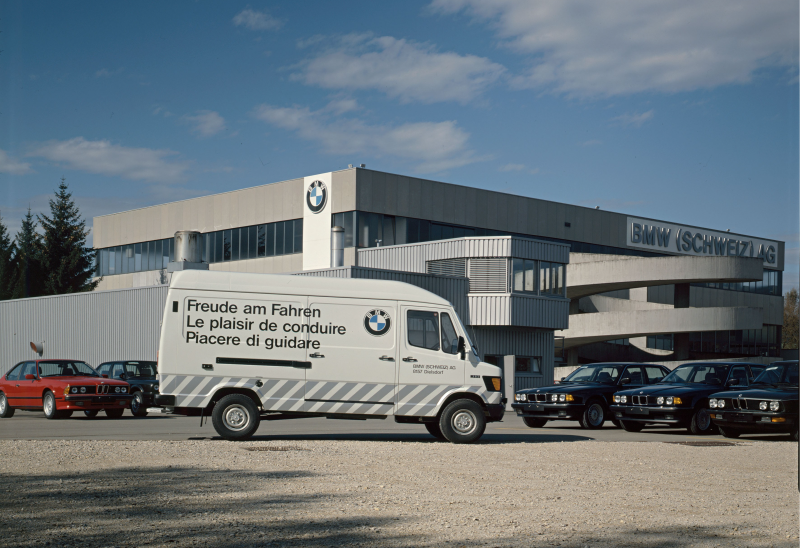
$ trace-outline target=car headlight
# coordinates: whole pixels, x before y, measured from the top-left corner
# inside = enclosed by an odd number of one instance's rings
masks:
[[[121,391],[120,387],[116,387],[115,390],[116,393],[119,393]]]
[[[520,401],[522,402],[527,401],[527,397],[526,394],[515,394],[515,399],[516,401]]]
[[[709,407],[712,408],[717,408],[717,400],[715,399],[710,399],[709,402]]]
[[[566,400],[566,395],[562,394],[560,395],[559,396],[559,402],[565,402]]]
[[[621,404],[622,403],[627,403],[627,396],[624,395],[620,397]]]
[[[725,406],[725,401],[723,399],[719,399],[718,402],[718,407],[720,408],[724,408]]]
[[[673,397],[667,397],[666,400],[666,404],[669,405],[673,405]]]
[[[768,403],[766,402],[760,402],[759,405],[759,409],[762,410],[767,410],[768,406]]]
[[[613,396],[613,400],[615,403],[619,403],[620,401],[620,396],[616,395]]]
[[[159,390],[159,386],[158,384],[154,384],[153,386],[152,384],[152,388],[154,391],[158,391]]]
[[[663,405],[664,403],[664,397],[658,397],[656,401],[657,405]]]
[[[78,392],[78,388],[76,387],[72,387],[71,389],[71,393],[73,393],[73,394]]]
[[[558,401],[558,395],[556,394],[552,394],[551,397],[551,401],[555,402]]]
[[[776,401],[772,401],[774,402],[770,402],[769,407],[770,410],[773,411],[778,411],[780,407],[780,403]]]
[[[86,393],[86,387],[81,387],[80,390],[81,394]]]
[[[126,393],[127,391],[127,387],[121,387],[121,392]]]

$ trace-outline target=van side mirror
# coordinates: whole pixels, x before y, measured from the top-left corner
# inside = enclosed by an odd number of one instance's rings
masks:
[[[460,358],[463,360],[465,359],[466,347],[466,345],[464,337],[460,336],[459,335],[458,342],[458,353],[460,354]]]
[[[632,381],[630,377],[625,377],[621,379],[620,378],[619,384],[621,385],[630,384]]]

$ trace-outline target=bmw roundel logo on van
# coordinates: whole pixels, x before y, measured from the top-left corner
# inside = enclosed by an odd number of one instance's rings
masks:
[[[385,334],[390,330],[391,324],[391,320],[390,316],[386,311],[379,309],[370,310],[365,316],[364,321],[364,326],[367,332],[375,336],[381,336]]]
[[[320,181],[314,181],[308,187],[306,199],[309,210],[314,213],[317,213],[323,210],[327,202],[328,192],[326,185]]]

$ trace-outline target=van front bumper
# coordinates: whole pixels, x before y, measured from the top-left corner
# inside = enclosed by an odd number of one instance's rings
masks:
[[[156,406],[163,407],[175,407],[176,397],[173,395],[156,394],[154,398],[154,402]]]
[[[494,422],[501,421],[504,415],[505,411],[505,404],[489,404],[486,406],[487,410],[487,422]]]

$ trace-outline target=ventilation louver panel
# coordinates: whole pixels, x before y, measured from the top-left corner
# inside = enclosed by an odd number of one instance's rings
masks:
[[[504,293],[508,292],[507,284],[508,284],[507,276],[508,260],[505,258],[472,258],[469,262],[469,277],[470,293]]]
[[[444,276],[459,277],[466,277],[466,258],[457,258],[455,259],[449,259],[429,261],[426,262],[427,273]]]

